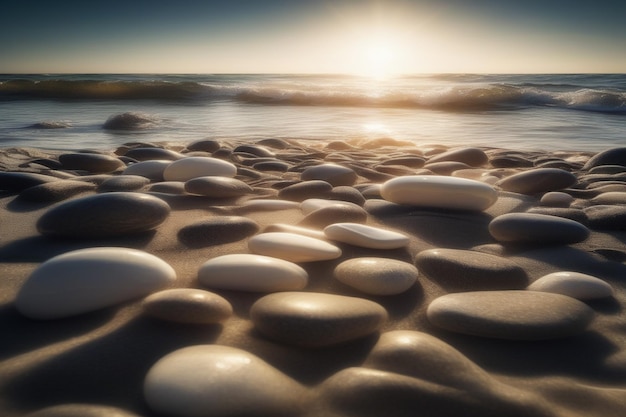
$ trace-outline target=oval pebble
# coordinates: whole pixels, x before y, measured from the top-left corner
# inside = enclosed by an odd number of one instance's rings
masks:
[[[303,289],[308,284],[308,273],[298,265],[285,260],[266,256],[250,254],[228,254],[211,259],[202,264],[198,272],[198,278],[200,283],[205,286],[211,288],[242,291],[259,292],[292,291]]]
[[[331,193],[333,186],[328,182],[320,180],[313,180],[309,181],[305,181],[288,186],[280,190],[278,196],[282,199],[300,202],[312,198],[322,198],[326,197]]]
[[[96,190],[96,185],[85,181],[66,180],[49,182],[31,187],[24,190],[19,194],[19,198],[23,200],[37,202],[55,202],[60,201],[81,193]]]
[[[309,167],[304,170],[301,175],[301,179],[304,181],[317,180],[322,180],[327,182],[334,186],[353,185],[357,179],[357,174],[352,169],[336,164],[322,164],[315,166]]]
[[[491,235],[497,240],[504,243],[553,244],[567,244],[580,242],[588,238],[590,231],[583,225],[575,221],[568,219],[549,215],[530,213],[509,213],[497,217],[491,221],[488,227]]]
[[[204,220],[185,226],[178,231],[178,239],[187,246],[193,248],[198,248],[238,241],[254,234],[259,230],[259,225],[253,220],[247,217],[241,216],[213,216]]]
[[[418,270],[412,264],[394,259],[370,257],[363,257],[346,260],[335,267],[334,274],[335,278],[341,282],[368,294],[375,295],[394,295],[404,292],[414,285],[418,276]]]
[[[73,404],[61,404],[47,407],[25,415],[24,417],[142,417],[137,414],[131,412],[120,408],[108,406],[91,404],[79,403]]]
[[[536,168],[506,177],[495,184],[504,190],[517,193],[530,195],[552,191],[560,190],[576,184],[577,180],[575,175],[567,171],[555,168]]]
[[[588,300],[604,298],[613,296],[614,291],[611,285],[605,281],[590,275],[577,272],[561,271],[546,275],[533,282],[527,289],[533,291],[539,291],[566,295],[581,300]]]
[[[484,183],[468,179],[444,176],[407,176],[395,178],[384,183],[381,188],[381,196],[386,200],[394,203],[419,207],[425,207],[462,210],[483,210],[494,204],[497,199],[497,193],[494,188]]]
[[[90,153],[72,153],[59,155],[59,162],[62,164],[64,169],[71,170],[81,170],[96,173],[107,173],[115,171],[124,167],[124,163],[119,159],[110,155]]]
[[[217,294],[198,289],[184,288],[178,288],[161,291],[153,294],[145,298],[142,304],[143,310],[148,315],[163,320],[173,322],[197,324],[211,324],[220,322],[225,320],[231,316],[233,312],[231,304],[224,298]]]
[[[185,191],[191,194],[195,194],[213,198],[230,198],[239,197],[254,191],[249,185],[244,182],[234,178],[217,176],[204,176],[202,177],[197,177],[185,182]]]
[[[514,291],[482,291],[447,294],[436,299],[428,306],[427,315],[430,322],[436,326],[449,331],[483,337],[516,340],[540,340],[567,337],[584,331],[594,317],[594,312],[587,305],[573,298],[559,294],[522,290]]]
[[[161,259],[142,251],[126,248],[100,247],[77,250],[54,257],[43,263],[32,273],[20,289],[15,302],[18,311],[29,318],[38,319],[56,319],[80,314],[111,306],[149,294],[175,282],[176,274],[173,268]]]
[[[365,299],[329,294],[305,292],[282,292],[264,296],[253,304],[250,311],[251,318],[256,328],[263,334],[273,340],[293,345],[308,347],[325,347],[349,341],[363,337],[378,331],[387,319],[387,311],[377,303]]]
[[[358,205],[347,201],[331,200],[316,198],[311,198],[305,200],[300,203],[300,207],[302,212],[305,216],[319,209],[329,207],[338,207],[336,206],[350,207],[356,209],[362,208]]]
[[[163,173],[164,180],[169,181],[187,181],[196,177],[213,176],[234,177],[237,172],[236,166],[229,162],[220,159],[208,157],[187,157],[173,162],[166,167]]]
[[[298,224],[302,226],[308,227],[323,228],[333,223],[341,221],[355,223],[365,223],[369,214],[361,207],[353,204],[354,205],[331,205],[317,209],[304,217]]]
[[[200,345],[179,349],[163,357],[152,366],[145,377],[143,389],[145,401],[152,410],[164,415],[181,417],[274,416],[291,416],[299,414],[306,392],[302,386],[278,370],[251,353],[232,347],[216,345]]]
[[[339,248],[327,242],[306,236],[290,233],[274,232],[259,234],[250,238],[248,244],[249,248],[253,253],[270,256],[294,262],[309,262],[335,259],[341,256],[342,252]]]
[[[541,205],[553,207],[565,207],[563,208],[569,207],[572,202],[574,201],[574,197],[569,194],[562,192],[554,191],[546,193],[542,196],[540,201]]]
[[[338,223],[332,224],[324,228],[324,233],[329,239],[357,246],[375,249],[395,249],[407,246],[411,240],[404,234],[375,227],[356,223],[349,223]]]
[[[124,175],[136,175],[145,177],[153,181],[163,181],[163,174],[166,167],[170,165],[173,161],[165,160],[150,160],[146,161],[143,161],[131,164],[121,173]]]
[[[147,185],[150,181],[149,179],[143,176],[135,175],[121,175],[119,176],[115,176],[105,180],[98,187],[98,192],[134,191],[142,188]]]

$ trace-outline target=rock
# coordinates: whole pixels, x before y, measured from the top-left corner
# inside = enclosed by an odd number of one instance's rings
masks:
[[[605,165],[615,165],[626,166],[626,147],[622,147],[618,148],[614,148],[606,150],[595,155],[587,161],[583,169],[588,170],[598,166]]]
[[[496,185],[504,190],[523,194],[530,195],[559,190],[569,187],[577,183],[577,179],[575,175],[567,171],[554,168],[539,168],[529,170],[509,176],[497,182]]]
[[[139,415],[119,408],[101,405],[85,404],[63,404],[47,407],[25,415],[25,417],[140,417]]]
[[[162,148],[154,147],[137,147],[139,148],[134,148],[127,151],[124,156],[134,159],[138,161],[160,160],[175,161],[184,158],[184,155],[174,151]]]
[[[322,240],[327,240],[326,236],[323,231],[293,225],[289,224],[276,223],[266,226],[263,231],[264,233],[275,232],[283,232],[287,233],[298,234]]]
[[[587,217],[589,227],[593,229],[626,230],[626,206],[602,205],[596,205],[594,206],[588,207],[583,210]]]
[[[312,198],[304,200],[300,203],[300,207],[304,215],[307,215],[319,209],[329,207],[347,207],[355,209],[360,209],[362,208],[358,205],[350,202],[344,201],[331,200],[318,198]]]
[[[288,186],[280,190],[278,196],[283,199],[301,202],[307,199],[314,198],[325,198],[332,190],[332,185],[326,181],[316,180],[306,181]]]
[[[197,248],[205,247],[239,241],[258,232],[259,226],[254,220],[241,216],[213,216],[204,220],[185,226],[178,231],[178,239],[188,247]]]
[[[236,147],[233,151],[233,153],[245,153],[253,155],[260,157],[274,157],[275,153],[265,147],[261,145],[251,145],[247,144],[245,145],[240,145]]]
[[[355,223],[345,222],[343,223],[334,223],[324,228],[324,233],[329,239],[357,246],[375,249],[395,249],[407,246],[411,240],[405,235],[400,233],[366,225]]]
[[[51,208],[38,219],[37,226],[39,233],[49,236],[83,238],[99,238],[128,235],[145,232],[154,229],[166,220],[170,212],[169,205],[157,197],[135,193],[114,192],[83,197],[65,202]]]
[[[187,157],[173,162],[164,169],[163,176],[164,180],[169,181],[187,181],[194,178],[206,176],[213,176],[234,177],[237,172],[236,166],[229,162],[220,159],[208,157]]]
[[[404,292],[414,285],[418,276],[418,270],[411,264],[393,259],[386,258],[366,257],[348,259],[341,263],[335,268],[334,273],[335,278],[341,282],[368,294],[375,295],[394,295]]]
[[[117,130],[137,130],[148,129],[157,126],[159,123],[159,119],[151,115],[138,112],[127,112],[110,116],[105,122],[103,126],[104,129]]]
[[[423,251],[418,254],[415,260],[415,264],[420,271],[449,291],[485,290],[522,289],[528,285],[528,279],[524,270],[513,262],[505,258],[481,252],[455,249],[438,248]]]
[[[560,271],[546,275],[533,282],[527,289],[533,291],[538,291],[561,294],[580,300],[589,300],[609,297],[613,296],[613,289],[611,285],[605,281],[590,275],[576,272],[564,271]]]
[[[333,188],[327,196],[330,200],[346,202],[350,202],[359,206],[363,206],[365,202],[365,198],[363,196],[358,190],[353,187],[349,186],[338,186]]]
[[[604,192],[591,199],[591,203],[598,205],[626,205],[626,192],[614,191],[612,192]]]
[[[398,165],[405,166],[411,168],[419,168],[423,167],[425,163],[425,159],[417,156],[412,156],[409,155],[405,156],[394,157],[386,159],[381,162],[381,165]]]
[[[55,177],[39,174],[27,172],[6,172],[0,171],[0,190],[12,192],[20,192],[28,188],[47,183],[58,181],[61,179]]]
[[[335,259],[341,256],[341,250],[337,247],[327,242],[317,239],[297,234],[276,232],[264,233],[251,237],[248,243],[249,248],[253,253],[270,256],[294,262],[309,262]]]
[[[250,186],[243,182],[234,178],[217,176],[203,176],[201,177],[197,177],[185,182],[185,188],[186,192],[213,198],[237,198],[254,191]]]
[[[144,312],[149,316],[163,320],[173,322],[195,324],[210,324],[222,322],[230,317],[233,312],[231,304],[224,298],[217,294],[202,290],[187,288],[179,288],[161,291],[153,294],[145,298],[142,305]]]
[[[19,193],[19,198],[22,200],[37,202],[55,202],[60,201],[81,193],[89,191],[93,191],[97,188],[95,185],[87,182],[70,180],[62,180],[60,181],[48,182],[28,188]]]
[[[564,218],[542,214],[526,213],[509,213],[497,217],[490,222],[489,227],[490,234],[497,240],[504,243],[517,243],[543,245],[550,244],[568,244],[580,242],[584,240],[589,236],[590,232],[585,226],[575,221]]]
[[[308,273],[301,267],[291,262],[285,260],[267,256],[248,254],[231,254],[217,257],[203,263],[198,272],[198,279],[201,284],[210,288],[241,291],[260,292],[292,291],[304,289],[308,283]]]
[[[237,209],[241,211],[272,211],[285,210],[296,209],[300,207],[300,203],[293,201],[289,201],[274,199],[255,199],[246,201],[239,205]]]
[[[143,176],[135,175],[123,175],[110,178],[102,182],[98,187],[98,192],[134,191],[142,188],[147,185],[150,181],[149,179]]]
[[[162,181],[164,182],[159,182],[151,185],[148,190],[152,192],[169,194],[178,195],[182,195],[186,194],[184,187],[185,182],[175,181]]]
[[[583,303],[573,298],[558,294],[521,290],[523,291],[481,291],[447,294],[436,299],[428,306],[427,315],[430,322],[436,326],[454,332],[483,337],[516,340],[540,340],[566,337],[577,334],[585,330],[594,317],[594,312]]]
[[[278,160],[271,161],[265,161],[256,163],[252,165],[252,168],[257,171],[273,171],[284,172],[288,171],[291,167],[288,163]]]
[[[387,311],[377,303],[365,299],[329,294],[305,292],[282,292],[267,295],[261,298],[252,305],[250,315],[256,329],[269,338],[276,341],[298,346],[309,347],[324,347],[343,343],[369,335],[379,330],[387,318]]]
[[[201,139],[203,140],[198,140],[191,143],[186,146],[186,149],[191,152],[196,151],[208,152],[211,153],[217,151],[220,147],[219,141],[207,139]]]
[[[332,164],[323,164],[306,168],[301,174],[302,181],[321,180],[329,183],[333,186],[350,186],[354,184],[359,176],[351,169],[340,165]]]
[[[116,157],[110,156],[110,155],[90,153],[72,153],[59,155],[59,161],[62,165],[63,169],[72,170],[81,170],[93,173],[107,173],[115,171],[124,167],[124,163]]]
[[[572,220],[585,225],[588,223],[588,218],[584,211],[580,209],[574,208],[547,207],[546,207],[534,207],[527,210],[527,213],[553,216],[560,217]]]
[[[563,192],[559,192],[553,191],[555,192],[548,192],[542,196],[540,201],[541,205],[553,207],[561,207],[565,208],[569,207],[572,202],[574,201],[574,197],[569,194]]]
[[[169,166],[173,162],[165,160],[150,160],[148,161],[144,161],[132,164],[125,169],[122,174],[125,175],[137,175],[145,177],[153,181],[163,181],[163,175],[165,168]]]
[[[482,149],[471,147],[463,148],[450,150],[434,156],[428,160],[428,164],[446,161],[452,161],[464,163],[472,167],[479,167],[488,163],[488,157]]]
[[[330,224],[342,221],[354,223],[364,223],[367,221],[368,213],[362,208],[356,205],[351,206],[338,204],[320,208],[310,213],[297,224],[307,227],[324,228]]]
[[[407,176],[393,179],[384,183],[381,188],[381,194],[384,199],[398,204],[423,207],[463,210],[483,210],[494,204],[497,199],[497,192],[490,186],[481,182],[462,178],[439,176]]]
[[[305,402],[306,391],[301,385],[251,353],[232,347],[216,345],[199,345],[179,349],[163,357],[151,367],[144,381],[144,398],[150,409],[160,414],[183,417],[270,416],[289,416],[298,415]]]
[[[41,264],[29,277],[20,289],[15,302],[18,311],[29,318],[47,320],[72,316],[104,308],[147,295],[173,283],[176,278],[176,273],[172,267],[159,258],[145,252],[133,249],[121,248],[98,247],[72,251],[52,258]]]
[[[471,166],[460,162],[450,161],[443,161],[441,162],[431,163],[427,163],[424,168],[438,175],[442,176],[446,176],[450,175],[454,172],[460,170],[465,170],[471,168]]]

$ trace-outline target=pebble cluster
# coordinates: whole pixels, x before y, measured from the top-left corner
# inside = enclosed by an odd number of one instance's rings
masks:
[[[471,147],[457,148],[401,146],[395,143],[368,144],[358,148],[343,142],[316,144],[272,139],[247,144],[202,140],[184,146],[137,143],[124,145],[113,152],[76,152],[23,161],[21,168],[0,173],[0,191],[21,203],[46,207],[35,227],[40,235],[61,242],[96,241],[92,248],[67,251],[40,264],[24,282],[14,302],[19,313],[33,320],[57,320],[135,302],[140,303],[144,316],[166,323],[224,326],[241,317],[265,343],[285,349],[328,349],[378,339],[362,359],[312,385],[288,375],[244,347],[209,344],[183,347],[156,361],[146,375],[142,394],[150,412],[174,416],[299,416],[323,406],[337,416],[415,415],[418,409],[428,410],[425,415],[509,416],[554,415],[526,391],[499,381],[442,338],[467,337],[538,342],[583,334],[603,313],[592,302],[613,299],[616,290],[598,263],[626,260],[624,246],[600,247],[590,260],[559,257],[560,268],[539,275],[534,265],[608,230],[626,230],[626,147],[595,154],[546,159],[540,155]],[[155,253],[106,244],[109,238],[150,237],[166,228],[171,215],[184,215],[184,204],[206,209],[206,217],[189,219],[176,233],[177,242],[190,250],[215,249],[212,256],[200,261],[193,284],[179,281],[177,271]],[[412,325],[399,320],[394,303],[406,303],[410,297],[423,320]],[[299,220],[264,224],[254,217],[266,213],[278,219],[283,210]],[[439,246],[442,235],[457,238],[470,244]],[[228,243],[246,241],[247,252],[229,253]]]

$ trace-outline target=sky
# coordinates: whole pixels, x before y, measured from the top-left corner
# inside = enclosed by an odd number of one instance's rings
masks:
[[[180,0],[176,1],[96,0],[77,2],[42,0],[7,0],[0,14],[0,73],[337,73],[385,75],[422,73],[626,73],[626,0],[336,0]]]

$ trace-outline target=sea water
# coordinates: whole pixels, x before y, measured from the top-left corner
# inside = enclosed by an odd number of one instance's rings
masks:
[[[597,151],[626,144],[626,74],[516,75],[435,74],[376,78],[342,75],[231,75],[96,74],[64,75],[46,74],[22,75],[0,75],[0,147],[34,147],[56,149],[112,149],[126,142],[170,142],[185,143],[206,138],[252,141],[265,138],[360,141],[370,139],[389,138],[421,144],[470,145],[528,150],[566,150]],[[129,112],[141,123],[107,126],[107,119]]]

